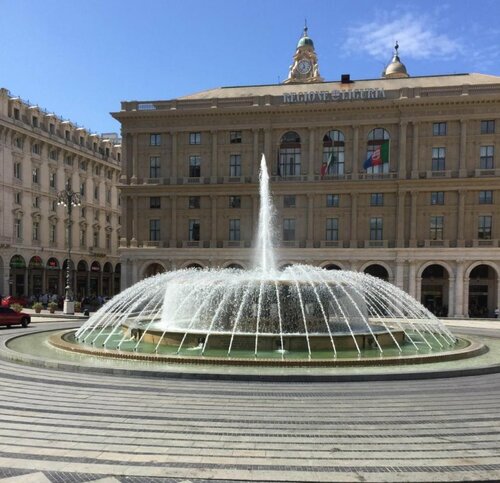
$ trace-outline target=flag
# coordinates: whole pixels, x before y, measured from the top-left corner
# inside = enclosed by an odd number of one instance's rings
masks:
[[[332,150],[327,159],[327,161],[323,161],[320,171],[320,173],[321,177],[325,176],[328,172],[330,164],[333,162],[333,150]]]
[[[363,167],[365,170],[371,167],[378,166],[389,162],[389,141],[387,140],[375,147],[374,151],[371,152],[366,160],[363,164]]]

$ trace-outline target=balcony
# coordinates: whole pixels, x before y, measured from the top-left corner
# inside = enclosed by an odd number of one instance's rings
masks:
[[[343,246],[343,242],[340,240],[324,240],[320,242],[320,247],[323,248],[342,248]]]
[[[203,248],[204,246],[204,242],[200,240],[187,240],[189,241],[184,240],[183,242],[182,240],[182,248]]]
[[[223,248],[243,248],[244,246],[244,241],[240,240],[224,240],[223,243]]]
[[[359,179],[364,180],[377,180],[392,179],[396,179],[397,177],[397,172],[381,173],[371,173],[361,172],[363,173],[359,173]]]
[[[163,242],[161,241],[153,241],[149,240],[151,241],[144,241],[142,245],[143,248],[158,248],[163,246]]]
[[[428,240],[424,240],[424,247],[432,248],[433,247],[449,247],[450,245],[449,240],[436,240],[426,239]]]
[[[452,171],[450,170],[445,170],[435,171],[429,170],[425,172],[425,177],[428,178],[448,178],[452,177]]]
[[[498,247],[499,243],[498,239],[476,239],[472,240],[472,246],[477,248],[482,247]]]
[[[388,240],[365,240],[364,243],[364,248],[388,248],[389,245]]]
[[[271,182],[298,182],[305,181],[309,180],[307,175],[297,175],[295,176],[271,176]]]
[[[477,177],[483,177],[500,176],[500,169],[476,169],[474,172],[474,176]]]
[[[285,248],[300,248],[300,241],[296,240],[286,240],[288,241],[283,241],[281,242],[281,246]]]

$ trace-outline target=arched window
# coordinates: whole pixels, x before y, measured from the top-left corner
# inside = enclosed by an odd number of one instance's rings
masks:
[[[282,136],[280,143],[278,166],[278,176],[299,176],[301,173],[301,142],[300,137],[296,132],[290,131]]]
[[[344,162],[345,144],[344,135],[341,131],[333,130],[326,133],[323,139],[323,157],[321,171],[322,176],[328,175],[337,176],[342,176],[344,173]]]
[[[383,128],[375,128],[368,133],[367,152],[366,159],[363,166],[368,174],[372,174],[385,173],[389,173],[390,145],[390,137],[388,132]]]

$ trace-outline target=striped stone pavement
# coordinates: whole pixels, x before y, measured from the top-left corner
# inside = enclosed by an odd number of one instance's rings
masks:
[[[292,481],[296,482],[347,481],[500,481],[500,374],[444,379],[342,383],[284,383],[169,379],[62,372],[0,361],[0,482],[95,482],[108,483],[234,481]]]

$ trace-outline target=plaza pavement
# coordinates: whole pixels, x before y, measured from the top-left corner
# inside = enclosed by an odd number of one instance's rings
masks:
[[[359,481],[415,482],[434,481],[500,481],[500,374],[444,379],[326,383],[283,383],[168,379],[55,371],[0,360],[0,483],[98,482],[107,483],[234,481]],[[448,325],[461,326],[462,330],[500,338],[500,321],[447,321]],[[22,333],[23,329],[0,329],[0,336]],[[32,330],[47,325],[34,318]]]

